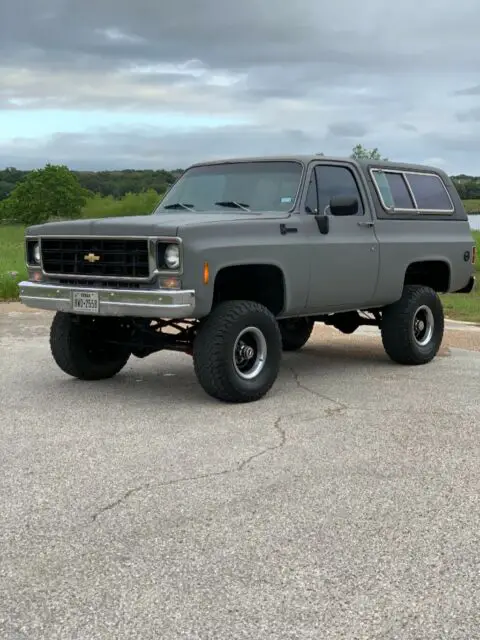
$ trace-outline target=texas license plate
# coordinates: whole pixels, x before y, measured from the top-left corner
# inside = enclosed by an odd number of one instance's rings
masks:
[[[95,314],[99,313],[99,297],[98,292],[92,292],[74,291],[72,300],[73,304],[73,312]]]

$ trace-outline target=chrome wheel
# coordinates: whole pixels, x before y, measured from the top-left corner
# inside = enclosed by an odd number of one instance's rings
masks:
[[[435,324],[432,310],[427,305],[423,305],[417,309],[413,319],[413,332],[414,338],[417,344],[422,347],[428,345],[432,338],[434,331],[434,326]]]
[[[265,366],[267,355],[267,344],[266,339],[261,330],[256,327],[251,326],[242,330],[235,342],[233,350],[233,360],[236,373],[242,378],[246,380],[251,380],[258,376]]]

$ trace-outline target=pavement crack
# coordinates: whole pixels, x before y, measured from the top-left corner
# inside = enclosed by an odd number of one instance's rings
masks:
[[[205,479],[216,477],[224,475],[228,475],[234,471],[233,469],[225,469],[220,471],[183,477],[162,482],[155,484],[158,486],[169,486],[186,482]]]
[[[334,408],[326,408],[325,413],[330,416],[339,413],[350,408],[347,405],[325,395],[312,389],[300,381],[300,376],[296,370],[292,366],[288,366],[291,372],[294,380],[298,388],[303,390],[307,392],[320,399],[326,400],[338,406]]]
[[[144,483],[125,492],[122,496],[96,511],[91,517],[92,522],[96,521],[100,515],[112,510],[119,506],[126,501],[133,495],[151,487],[151,486],[164,487],[194,481],[229,475],[241,472],[255,459],[265,455],[266,453],[280,449],[286,444],[286,432],[281,426],[282,420],[290,416],[285,415],[277,417],[273,426],[279,437],[277,443],[271,446],[267,447],[236,464],[235,467],[207,473],[182,477],[161,482],[150,482]]]
[[[95,522],[100,515],[106,512],[115,508],[121,504],[134,494],[146,489],[150,486],[150,483],[146,483],[136,487],[132,488],[127,491],[120,497],[116,500],[108,504],[100,509],[92,515],[92,521]]]
[[[237,471],[241,471],[255,459],[260,457],[264,455],[269,452],[274,451],[283,447],[286,443],[286,431],[281,427],[281,423],[283,419],[288,416],[279,416],[275,421],[274,425],[274,429],[278,432],[279,437],[279,441],[274,445],[265,448],[261,451],[248,457],[238,464]]]

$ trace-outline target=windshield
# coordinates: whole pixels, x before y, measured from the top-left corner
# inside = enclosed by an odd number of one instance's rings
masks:
[[[299,188],[303,169],[302,165],[295,161],[253,161],[199,166],[188,169],[166,195],[155,211],[157,213],[164,211],[186,210],[196,212],[230,210],[262,212],[260,211],[288,211],[293,208]]]

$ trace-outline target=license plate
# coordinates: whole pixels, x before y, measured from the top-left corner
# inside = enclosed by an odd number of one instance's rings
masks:
[[[97,314],[99,311],[99,299],[98,292],[86,292],[74,291],[72,300],[73,304],[73,311],[83,313]]]

